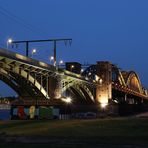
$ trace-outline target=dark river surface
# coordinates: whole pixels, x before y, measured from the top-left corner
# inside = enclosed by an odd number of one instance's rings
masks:
[[[0,120],[9,120],[10,118],[10,110],[0,110]]]

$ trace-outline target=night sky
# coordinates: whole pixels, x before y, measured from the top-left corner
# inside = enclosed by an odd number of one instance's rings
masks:
[[[63,42],[60,42],[57,47],[58,60],[62,59],[65,61],[77,61],[82,63],[88,63],[92,64],[101,60],[110,61],[123,70],[132,70],[137,72],[144,86],[148,88],[148,67],[147,69],[148,57],[148,1],[146,0],[0,0],[0,47],[7,47],[6,42],[9,37],[13,38],[13,40],[26,40],[39,39],[62,38],[73,38],[72,46],[65,46]],[[53,55],[53,47],[52,43],[44,43],[42,44],[31,44],[29,49],[36,48],[37,52],[34,58],[50,63],[49,56]],[[10,50],[24,54],[25,49],[23,45],[19,45],[18,49],[10,49]],[[0,93],[2,95],[8,91],[2,91],[1,88]]]

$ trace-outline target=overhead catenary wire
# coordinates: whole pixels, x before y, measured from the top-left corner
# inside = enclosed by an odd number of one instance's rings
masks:
[[[43,36],[41,37],[46,37],[44,36],[48,37],[50,35],[48,33],[44,31],[39,29],[37,26],[33,26],[33,25],[25,21],[23,18],[19,17],[10,11],[9,11],[5,8],[1,6],[0,7],[0,14],[4,16],[8,19],[22,26],[26,29],[36,34],[39,33],[37,34]],[[71,45],[71,41],[69,41],[70,46]],[[67,42],[64,43],[67,44]]]
[[[32,26],[34,25],[28,23],[23,19],[17,16],[11,12],[1,6],[0,7],[0,14],[1,14],[6,17],[12,20],[12,21],[21,25],[26,29],[34,33],[36,33],[41,34],[39,35],[46,37],[44,36],[48,36],[48,34],[46,32],[42,31],[38,28],[36,26]]]

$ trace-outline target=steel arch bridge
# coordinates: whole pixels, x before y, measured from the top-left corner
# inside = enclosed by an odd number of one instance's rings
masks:
[[[141,100],[141,102],[144,100],[148,100],[148,94],[147,89],[142,86],[140,79],[137,73],[133,71],[121,71],[117,66],[110,63],[111,62],[101,61],[103,62],[99,62],[95,65],[92,65],[86,69],[83,73],[83,76],[87,76],[88,78],[93,80],[96,76],[102,81],[102,85],[98,89],[99,92],[98,93],[99,97],[97,98],[96,96],[96,100],[97,99],[101,100],[101,96],[104,100],[104,95],[106,99],[107,98],[105,102],[106,104],[108,101],[109,100],[113,101],[115,100],[119,102],[120,102],[123,98],[125,102],[127,98],[135,100],[137,98]],[[102,102],[104,102],[103,99]]]
[[[118,67],[114,65],[109,62],[97,62],[97,64],[89,66],[85,70],[82,74],[78,74],[50,65],[46,63],[29,58],[19,54],[4,49],[0,49],[0,79],[7,84],[18,93],[19,97],[23,99],[40,99],[53,100],[63,98],[61,97],[69,95],[74,98],[74,102],[85,104],[107,103],[111,100],[113,100],[117,97],[119,98],[118,101],[120,101],[120,95],[126,99],[127,95],[133,98],[139,98],[142,100],[148,100],[148,95],[147,90],[142,86],[138,75],[133,71],[128,72],[124,71],[121,71]],[[119,97],[115,94],[120,94]]]
[[[81,100],[90,100],[95,103],[94,95],[91,93],[93,92],[91,87],[95,86],[92,81],[88,80],[87,80],[82,76],[53,66],[46,63],[29,58],[24,56],[4,49],[0,49],[0,80],[1,80],[7,84],[14,90],[16,91],[21,98],[26,99],[38,99],[36,98],[43,99],[56,99],[60,98],[67,92],[71,93],[73,96],[78,97],[83,99]]]

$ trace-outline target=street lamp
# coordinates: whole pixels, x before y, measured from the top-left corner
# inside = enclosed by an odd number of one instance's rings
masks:
[[[64,63],[62,59],[61,61],[60,59],[59,64],[63,64]]]
[[[70,69],[72,73],[74,67],[76,66],[72,65],[71,65]]]
[[[13,41],[10,37],[7,41],[7,50],[9,45],[9,43],[10,45]]]
[[[31,57],[34,57],[32,56],[36,53],[36,49],[34,49],[33,48]]]
[[[60,60],[58,66],[59,68],[60,66],[61,65],[65,62],[62,60]]]
[[[84,71],[84,69],[81,69],[81,73],[85,72]]]
[[[52,56],[50,57],[49,58],[51,65],[53,60],[54,62],[54,57]]]

